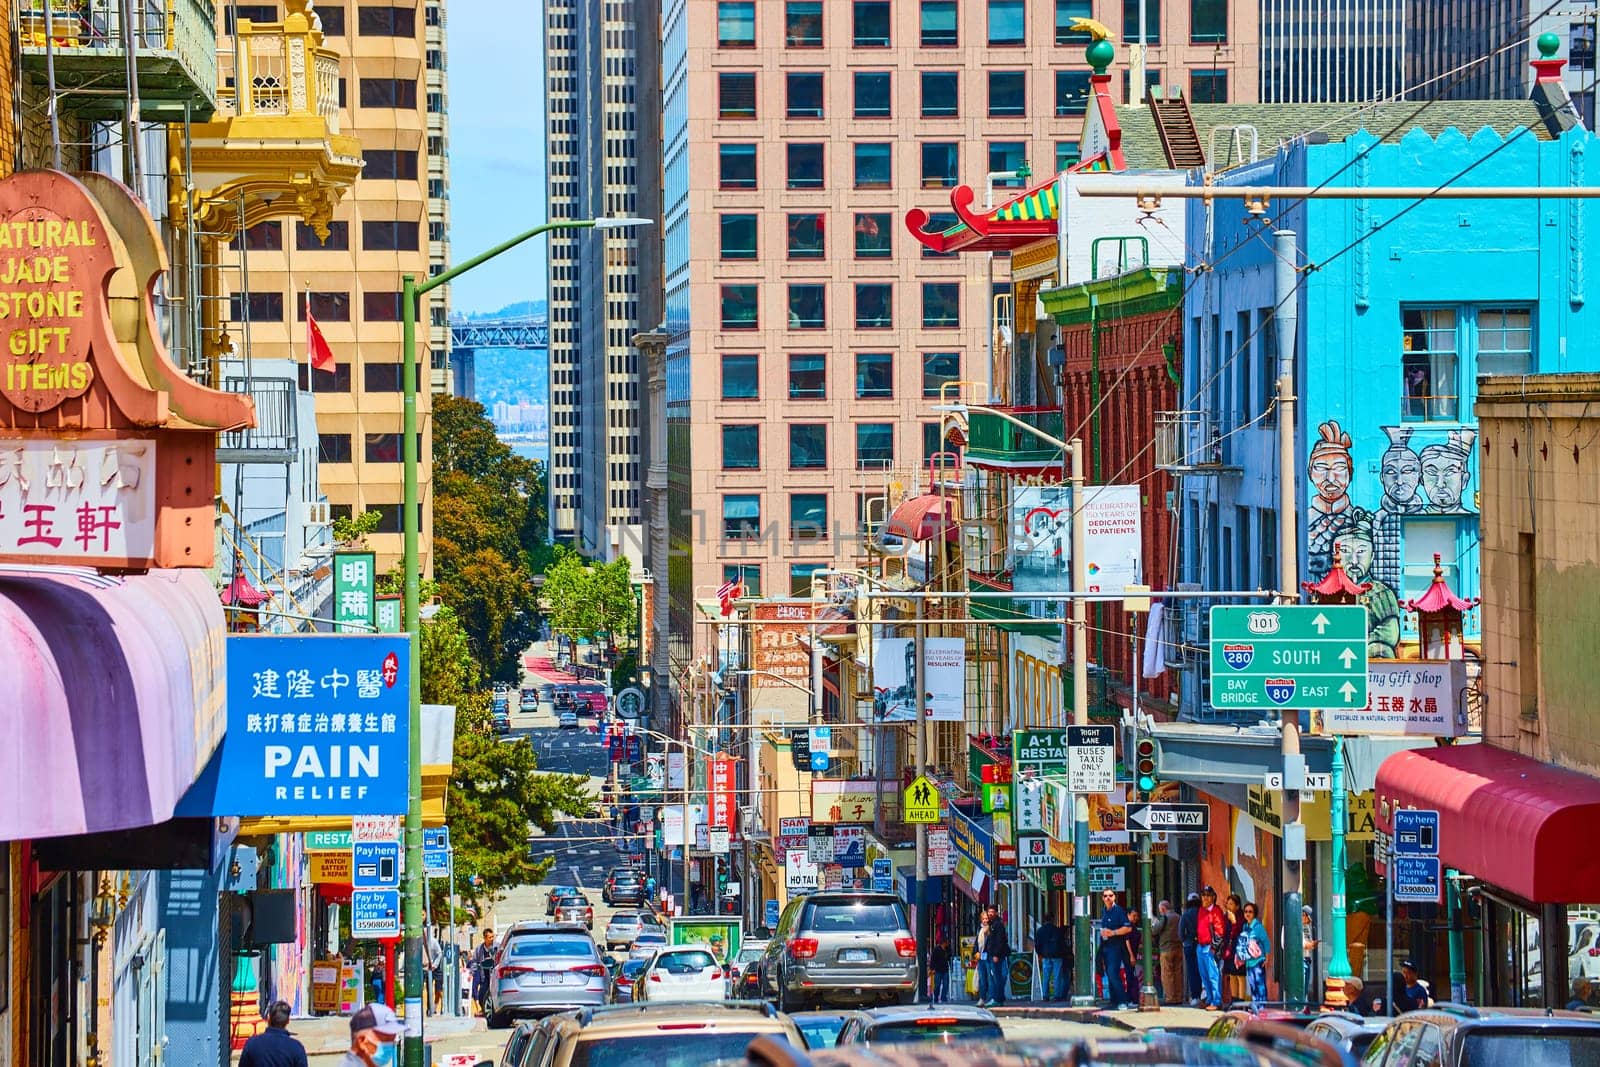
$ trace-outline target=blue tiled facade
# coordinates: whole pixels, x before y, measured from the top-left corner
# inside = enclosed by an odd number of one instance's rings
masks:
[[[1361,200],[1323,199],[1268,206],[1266,221],[1248,218],[1241,201],[1189,202],[1186,241],[1215,270],[1198,272],[1186,300],[1185,409],[1204,413],[1188,444],[1206,472],[1183,477],[1177,495],[1181,581],[1226,590],[1278,587],[1278,431],[1272,404],[1276,358],[1274,229],[1295,231],[1300,278],[1296,356],[1299,579],[1310,582],[1326,574],[1336,545],[1353,576],[1374,583],[1369,653],[1374,658],[1415,656],[1415,626],[1399,606],[1431,582],[1436,551],[1451,587],[1464,596],[1478,596],[1478,442],[1472,414],[1478,374],[1541,373],[1600,369],[1600,340],[1588,291],[1587,253],[1599,249],[1600,205],[1576,200]],[[1453,185],[1590,185],[1594,136],[1580,128],[1547,142],[1525,132],[1504,138],[1488,128],[1469,137],[1451,128],[1434,138],[1419,130],[1360,155],[1377,139],[1363,133],[1339,143],[1291,146],[1271,158],[1220,177],[1226,184],[1435,187],[1466,171]],[[1183,712],[1189,718],[1210,719],[1203,651],[1183,680]],[[1180,622],[1184,643],[1203,649],[1205,612],[1199,607]],[[1471,616],[1466,637],[1475,647],[1479,620]]]

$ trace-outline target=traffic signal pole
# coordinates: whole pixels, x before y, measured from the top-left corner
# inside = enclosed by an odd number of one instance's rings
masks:
[[[1095,1002],[1094,989],[1095,950],[1090,909],[1090,875],[1088,802],[1084,796],[1074,795],[1073,857],[1074,865],[1074,1005],[1089,1006]],[[1084,487],[1083,442],[1073,437],[1065,451],[1072,497],[1071,514],[1071,588],[1077,594],[1087,590],[1086,532],[1087,517],[1082,506]],[[1080,596],[1073,598],[1071,613],[1071,685],[1073,724],[1083,726],[1089,725],[1087,659],[1086,600]]]

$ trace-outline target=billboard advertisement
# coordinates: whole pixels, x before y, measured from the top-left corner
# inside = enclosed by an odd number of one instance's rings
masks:
[[[1047,485],[1014,487],[1011,502],[1011,560],[1014,590],[1021,595],[1030,592],[1055,593],[1071,589],[1071,495],[1069,486]],[[1138,583],[1142,572],[1141,494],[1139,485],[1086,486],[1084,496],[1087,591],[1108,600],[1120,599],[1125,586]],[[1038,602],[1034,610],[1051,610],[1050,602]]]
[[[879,638],[873,646],[873,722],[906,722],[915,720],[917,697],[915,642],[912,638]],[[924,667],[926,678],[926,714],[931,721],[964,722],[965,670],[965,642],[963,638],[929,637],[924,639]]]

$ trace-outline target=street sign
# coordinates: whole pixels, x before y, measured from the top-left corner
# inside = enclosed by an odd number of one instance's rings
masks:
[[[1074,793],[1109,793],[1115,789],[1115,727],[1108,725],[1072,726],[1067,727],[1068,790]]]
[[[390,888],[399,886],[400,846],[398,841],[380,842],[355,842],[352,848],[353,871],[351,885],[356,888]]]
[[[1210,659],[1211,703],[1216,709],[1286,709],[1361,708],[1367,704],[1368,671],[1367,654],[1368,613],[1365,605],[1336,605],[1214,606],[1210,612]]]
[[[790,893],[815,891],[818,887],[819,865],[811,861],[805,850],[789,850],[786,854],[786,887]]]
[[[354,938],[369,939],[396,937],[400,935],[400,895],[397,889],[355,889],[351,896],[351,931]]]
[[[907,824],[930,824],[939,821],[940,803],[937,785],[927,775],[920,775],[905,789],[902,800],[902,818]]]
[[[1168,804],[1128,803],[1126,807],[1128,833],[1152,833],[1165,832],[1188,833],[1207,833],[1209,828],[1209,806],[1204,804]]]
[[[769,898],[764,901],[763,910],[763,925],[770,929],[776,928],[780,918],[780,911],[779,902],[774,898]]]
[[[423,828],[423,849],[440,849],[447,850],[451,847],[449,830],[448,826],[433,828]]]
[[[425,878],[444,878],[449,876],[451,851],[448,847],[444,848],[429,848],[425,846],[423,852],[423,865]],[[622,844],[625,852],[630,842],[625,840]]]
[[[317,884],[349,885],[352,880],[352,856],[349,849],[341,852],[331,851],[317,851],[309,853],[310,883]]]
[[[1402,902],[1439,902],[1441,895],[1441,861],[1437,856],[1398,854],[1393,857],[1392,880],[1394,900]]]
[[[927,836],[928,872],[930,876],[937,877],[950,876],[954,870],[954,863],[948,827],[937,826],[928,828]]]
[[[708,843],[710,854],[725,854],[729,853],[730,831],[725,827],[709,827],[708,832]]]
[[[1396,856],[1439,856],[1439,811],[1433,810],[1395,809],[1393,824],[1393,849]]]
[[[304,847],[308,852],[325,851],[350,851],[352,844],[351,831],[337,830],[335,831],[309,831],[304,834]]]
[[[1100,892],[1108,889],[1121,892],[1126,890],[1126,872],[1120,866],[1091,866],[1089,870],[1091,892]]]
[[[816,727],[809,730],[810,753],[809,758],[809,769],[814,772],[823,772],[828,770],[831,764],[831,727]]]
[[[872,888],[874,892],[890,892],[893,888],[893,862],[886,858],[880,858],[873,861],[872,876]]]
[[[1018,850],[1015,846],[995,844],[993,853],[995,861],[995,880],[1001,882],[1016,882],[1019,877]]]
[[[809,831],[808,848],[809,859],[815,864],[834,863],[834,839],[831,826],[826,824],[812,826]]]
[[[352,817],[352,828],[348,842],[369,842],[396,841],[400,840],[403,816],[397,815],[382,815],[374,816],[362,815]]]
[[[1054,861],[1050,854],[1049,839],[1044,836],[1025,836],[1017,838],[1018,867],[1025,868],[1043,867],[1053,865]]]
[[[1315,792],[1331,792],[1331,774],[1306,772],[1305,776],[1306,786],[1304,791]],[[1264,777],[1264,787],[1269,790],[1280,790],[1284,788],[1283,781],[1284,775],[1280,772],[1268,772]]]

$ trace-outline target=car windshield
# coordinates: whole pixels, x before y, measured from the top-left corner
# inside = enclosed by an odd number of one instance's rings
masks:
[[[805,930],[821,932],[891,932],[903,929],[905,925],[898,906],[893,903],[864,903],[821,903],[810,905],[808,918],[803,923]]]
[[[621,975],[626,978],[635,978],[645,969],[647,962],[643,960],[628,960],[622,964],[621,971]]]
[[[749,962],[760,958],[763,954],[763,949],[759,947],[755,948],[746,947],[741,949],[736,958],[736,962],[743,963]]]
[[[641,918],[635,913],[616,913],[610,921],[610,925],[621,926],[642,925]]]
[[[715,961],[708,952],[700,950],[661,953],[657,958],[655,967],[673,974],[691,974],[715,966]]]
[[[727,1059],[743,1062],[746,1049],[759,1033],[706,1029],[705,1024],[685,1023],[681,1024],[663,1024],[662,1033],[610,1038],[597,1035],[578,1044],[573,1050],[570,1067],[634,1067],[647,1063],[654,1067],[701,1067],[716,1060]]]
[[[1566,1031],[1548,1027],[1541,1027],[1523,1032],[1490,1031],[1469,1033],[1464,1043],[1463,1067],[1600,1067],[1600,1030]]]
[[[533,937],[513,940],[507,954],[511,958],[570,957],[594,957],[596,952],[592,944],[586,939],[567,937]]]
[[[844,1023],[843,1017],[830,1017],[823,1019],[807,1019],[795,1018],[795,1023],[800,1029],[808,1049],[817,1049],[833,1047]]]
[[[871,1044],[901,1044],[931,1042],[948,1042],[966,1039],[1004,1037],[1000,1028],[996,1023],[980,1020],[943,1019],[916,1019],[880,1024],[870,1029],[866,1040]]]

